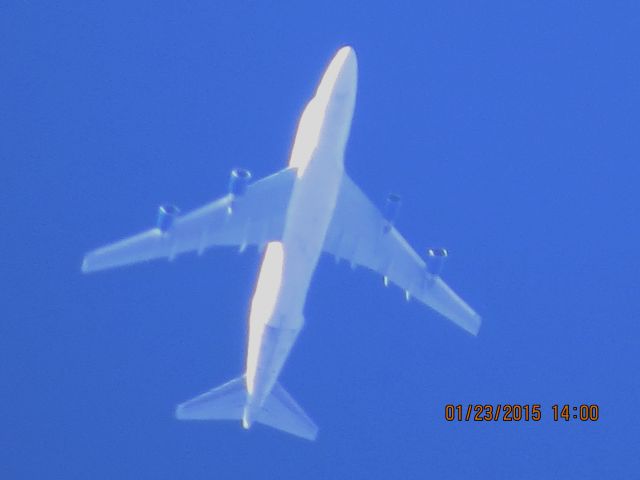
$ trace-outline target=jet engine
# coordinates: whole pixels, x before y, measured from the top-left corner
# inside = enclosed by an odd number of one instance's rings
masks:
[[[444,248],[429,248],[427,251],[427,257],[426,259],[427,269],[431,274],[435,275],[439,275],[442,270],[448,254],[447,250]]]
[[[385,234],[389,232],[393,226],[398,215],[401,204],[401,198],[398,194],[390,193],[386,199],[384,212],[383,217],[385,221],[384,230]]]
[[[180,211],[176,206],[169,204],[165,204],[160,206],[158,210],[157,221],[156,226],[162,233],[166,233],[171,227],[175,219],[178,215]]]
[[[229,193],[235,197],[241,197],[246,191],[246,189],[251,178],[251,174],[248,170],[240,168],[236,168],[231,171],[229,185]]]

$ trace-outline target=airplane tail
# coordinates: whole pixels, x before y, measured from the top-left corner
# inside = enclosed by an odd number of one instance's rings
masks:
[[[243,420],[244,413],[248,398],[244,374],[222,385],[177,406],[176,411],[176,418],[182,420]],[[318,428],[302,409],[280,384],[276,383],[262,406],[253,416],[253,420],[279,430],[310,440],[315,440]]]

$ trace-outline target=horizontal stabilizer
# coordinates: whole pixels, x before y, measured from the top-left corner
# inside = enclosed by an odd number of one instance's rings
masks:
[[[247,398],[245,379],[243,375],[192,399],[179,405],[176,409],[176,418],[183,420],[232,420],[241,419]]]
[[[270,395],[266,400],[262,408],[256,416],[255,420],[263,424],[312,441],[316,439],[318,428],[302,409],[280,384],[276,382]]]
[[[190,400],[179,405],[176,409],[176,418],[183,420],[242,420],[248,397],[246,390],[245,377],[243,375]],[[254,421],[308,440],[315,440],[318,428],[302,409],[280,384],[276,383],[263,405],[255,414]]]

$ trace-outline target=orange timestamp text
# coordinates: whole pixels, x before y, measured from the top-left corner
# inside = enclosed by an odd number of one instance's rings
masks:
[[[444,417],[447,422],[534,422],[542,421],[543,416],[543,409],[541,404],[445,404]],[[599,406],[595,404],[565,405],[555,404],[551,406],[552,421],[566,421],[575,420],[585,422],[589,421],[594,422],[599,420],[600,415]]]

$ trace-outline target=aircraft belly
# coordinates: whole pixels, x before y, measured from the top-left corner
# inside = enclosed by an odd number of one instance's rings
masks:
[[[287,217],[283,238],[285,257],[282,290],[283,309],[302,313],[308,289],[323,247],[325,236],[332,218],[343,172],[341,162],[334,159],[322,158],[321,152],[316,152],[319,158],[314,158],[304,176],[299,179],[294,190]]]
[[[342,162],[324,158],[317,151],[318,157],[312,160],[305,175],[296,182],[289,207],[281,246],[282,254],[281,274],[276,281],[262,282],[262,278],[269,266],[270,245],[267,249],[261,270],[250,316],[249,345],[247,359],[247,388],[257,404],[265,400],[275,383],[304,322],[303,311],[308,289],[320,255],[328,227],[332,217],[342,176]],[[275,296],[273,309],[263,316],[255,309],[256,299],[277,282],[278,286],[271,294]]]
[[[353,59],[348,59],[347,66],[335,76],[330,75],[321,83],[316,96],[307,106],[299,124],[289,165],[298,171],[288,207],[282,239],[277,246],[269,244],[261,269],[251,309],[246,379],[250,399],[248,409],[258,408],[270,393],[304,323],[303,311],[309,286],[323,247],[326,234],[332,219],[344,171],[344,152],[352,118],[355,95],[355,64]],[[275,275],[273,265],[277,266]]]
[[[251,378],[247,377],[247,383],[248,391],[252,398],[253,403],[258,407],[267,398],[276,381],[302,327],[303,322],[303,318],[300,318],[298,328],[289,328],[275,327],[271,325],[265,325],[262,329],[259,348],[258,361],[256,368]]]

